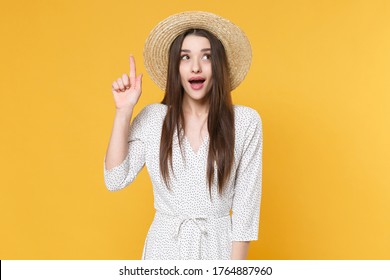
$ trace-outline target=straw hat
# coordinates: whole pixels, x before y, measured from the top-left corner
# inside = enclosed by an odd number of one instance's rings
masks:
[[[252,57],[250,44],[248,39],[242,30],[237,26],[226,19],[214,14],[208,12],[194,11],[190,11],[173,15],[160,22],[150,33],[145,43],[143,55],[146,69],[153,81],[164,91],[166,86],[168,62],[168,54],[170,46],[177,36],[189,29],[204,29],[214,34],[222,43],[226,51],[229,67],[232,90],[238,86],[244,79],[250,67]]]

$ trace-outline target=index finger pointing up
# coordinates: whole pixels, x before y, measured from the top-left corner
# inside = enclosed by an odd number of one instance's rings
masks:
[[[136,76],[136,70],[135,61],[133,55],[130,55],[130,76],[129,74],[130,80],[130,85],[131,87],[135,86]]]

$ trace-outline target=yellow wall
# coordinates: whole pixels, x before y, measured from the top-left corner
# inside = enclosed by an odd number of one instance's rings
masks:
[[[264,130],[263,193],[259,241],[252,243],[249,258],[254,259],[390,259],[390,35],[390,2],[386,0],[313,1],[309,0],[229,1],[207,0],[192,1],[124,0],[100,1],[9,1],[2,3],[0,13],[0,110],[1,114],[0,259],[139,259],[147,231],[153,217],[152,188],[147,174],[144,170],[131,186],[117,193],[107,192],[103,182],[103,159],[111,130],[114,112],[111,90],[112,81],[128,70],[128,54],[134,53],[139,72],[145,73],[142,61],[143,42],[156,23],[171,14],[186,10],[205,10],[219,14],[238,24],[245,30],[253,45],[253,64],[247,79],[234,93],[234,102],[254,107],[262,115]],[[142,95],[137,111],[147,104],[160,101],[163,95],[146,75]]]

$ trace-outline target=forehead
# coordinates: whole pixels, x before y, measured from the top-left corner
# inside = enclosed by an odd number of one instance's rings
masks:
[[[210,48],[210,43],[208,39],[204,37],[191,34],[185,37],[182,44],[182,49],[185,49],[194,51],[198,51],[206,48]]]

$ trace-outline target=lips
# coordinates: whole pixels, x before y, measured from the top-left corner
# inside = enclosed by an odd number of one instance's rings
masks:
[[[205,78],[201,77],[191,77],[189,80],[190,85],[193,90],[199,90],[203,88],[204,84],[204,83],[206,80]]]

